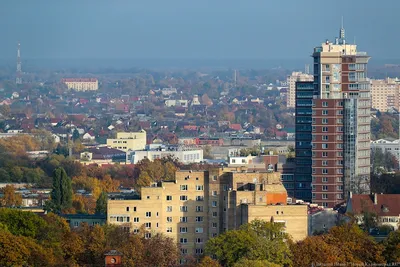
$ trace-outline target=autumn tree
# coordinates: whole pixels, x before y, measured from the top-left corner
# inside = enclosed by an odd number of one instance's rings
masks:
[[[173,266],[177,265],[180,254],[180,252],[176,244],[173,239],[162,234],[158,233],[149,238],[149,239],[142,239],[143,245],[143,266],[155,266],[164,267]]]
[[[6,207],[14,207],[21,206],[22,204],[22,197],[20,194],[16,194],[15,192],[15,188],[11,185],[6,185],[3,189],[3,196],[0,200],[1,206]]]

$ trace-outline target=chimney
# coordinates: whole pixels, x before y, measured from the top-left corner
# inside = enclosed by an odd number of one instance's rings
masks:
[[[349,199],[352,199],[353,194],[350,190],[349,195]]]
[[[377,193],[374,193],[374,205],[377,205],[378,204]]]

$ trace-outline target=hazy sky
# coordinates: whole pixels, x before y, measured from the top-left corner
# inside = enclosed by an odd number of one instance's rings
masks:
[[[23,58],[197,58],[216,59],[239,58],[284,59],[309,57],[314,46],[318,45],[327,38],[331,40],[338,35],[341,17],[344,16],[347,39],[352,42],[355,35],[359,50],[366,51],[375,58],[384,59],[391,58],[400,59],[400,41],[398,13],[400,9],[400,0],[337,0],[326,1],[316,0],[131,0],[127,1],[75,0],[56,1],[28,0],[0,0],[0,7],[0,58],[14,58],[17,40],[21,41]]]

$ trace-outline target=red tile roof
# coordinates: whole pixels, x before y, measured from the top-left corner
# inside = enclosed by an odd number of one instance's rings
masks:
[[[400,216],[400,194],[387,194],[365,195],[356,195],[352,195],[351,200],[351,212],[358,214],[362,213],[364,211],[374,212],[379,216]],[[374,204],[375,196],[377,199],[377,204]]]

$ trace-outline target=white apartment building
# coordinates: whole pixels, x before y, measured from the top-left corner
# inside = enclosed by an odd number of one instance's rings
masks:
[[[294,72],[289,76],[287,78],[287,87],[288,85],[287,92],[287,107],[290,108],[295,108],[295,104],[296,98],[295,100],[296,82],[299,81],[313,81],[313,75],[300,72]]]
[[[127,153],[127,163],[137,164],[137,163],[146,158],[152,161],[156,159],[161,159],[170,156],[185,164],[192,163],[199,163],[203,161],[203,150],[199,148],[195,148],[183,146],[170,146],[160,145],[156,148],[148,146],[146,150],[142,150],[132,151]]]
[[[398,161],[400,158],[400,140],[398,139],[396,140],[380,139],[379,140],[371,141],[371,151],[376,151],[374,150],[380,149],[383,153],[387,152],[390,153],[397,158]]]
[[[98,90],[98,80],[95,78],[64,78],[66,79],[62,79],[61,82],[66,84],[68,88],[68,89],[72,89],[78,91],[93,91]]]

